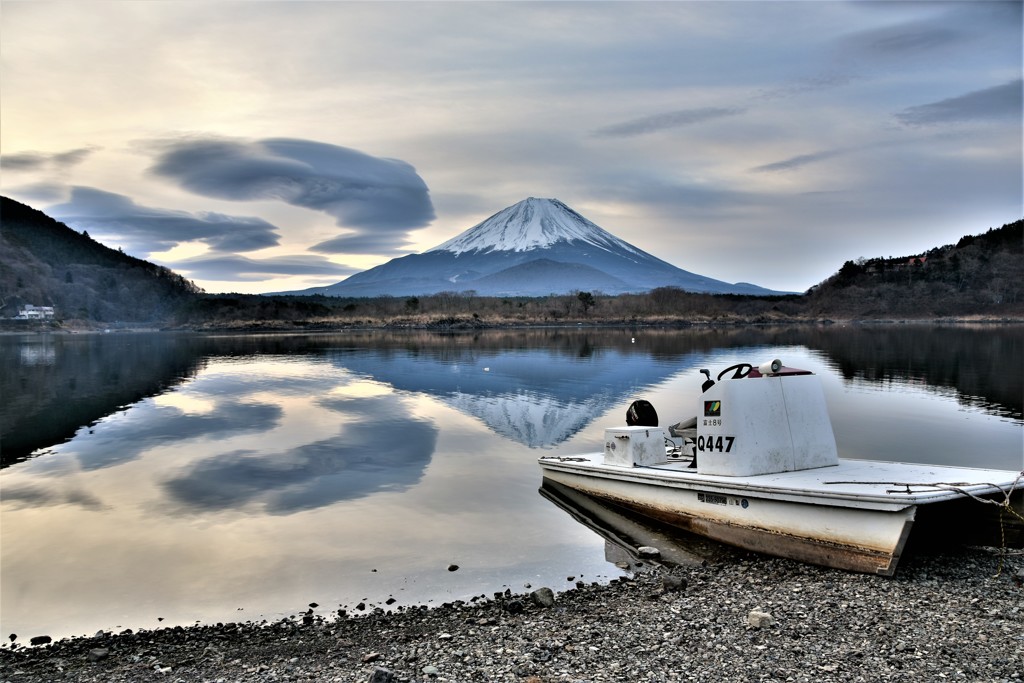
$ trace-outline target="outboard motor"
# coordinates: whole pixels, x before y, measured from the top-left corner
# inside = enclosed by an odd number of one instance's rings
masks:
[[[658,416],[652,404],[645,400],[640,399],[634,401],[627,410],[626,417],[626,422],[628,426],[658,427]]]

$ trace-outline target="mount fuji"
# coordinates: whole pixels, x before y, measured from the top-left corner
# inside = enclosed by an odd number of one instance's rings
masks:
[[[595,291],[610,295],[641,292],[668,285],[694,292],[768,295],[781,293],[746,283],[731,284],[680,269],[632,245],[601,228],[557,199],[540,199],[531,197],[503,210],[448,241],[422,253],[401,257],[354,275],[334,285],[309,289],[291,294],[324,294],[332,296],[353,297],[430,295],[445,291],[472,292],[484,296],[541,296],[579,291]]]

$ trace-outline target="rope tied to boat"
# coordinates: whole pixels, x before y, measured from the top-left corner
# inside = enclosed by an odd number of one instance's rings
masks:
[[[910,488],[952,491],[974,499],[982,503],[1009,506],[1010,497],[1024,476],[1023,469],[1005,492],[1000,485],[988,482],[907,482],[885,481],[826,481],[821,483],[829,485],[884,485],[902,487],[898,489],[887,489],[885,493],[900,493],[911,494],[915,492]],[[1000,502],[977,495],[967,488],[987,487],[1004,494],[1004,500]],[[1013,515],[1020,517],[1014,510]]]
[[[1005,519],[1006,512],[1018,518],[1024,524],[1024,517],[1012,508],[1011,497],[1024,476],[1024,469],[1016,477],[1009,489],[1004,491],[1001,487],[986,482],[985,485],[995,488],[1003,494],[1003,500],[982,497],[962,488],[965,484],[951,485],[942,485],[963,494],[980,503],[992,504],[1000,508],[998,516],[1000,531],[1000,550],[997,571],[992,578],[1001,577],[1004,567],[1004,558],[1008,554],[1006,542]]]
[[[998,569],[993,578],[1001,576],[1004,566],[1004,558],[1008,553],[1006,544],[1005,517],[1007,512],[1024,523],[1024,517],[1014,509],[1011,503],[1011,498],[1024,477],[1024,469],[1017,474],[1013,482],[1006,491],[1001,486],[987,482],[937,482],[927,483],[847,481],[832,481],[823,483],[830,484],[842,484],[846,485],[855,484],[886,485],[903,487],[903,489],[887,489],[885,493],[913,493],[912,488],[954,491],[981,503],[995,505],[999,508],[998,520],[999,518],[1001,544]],[[966,487],[978,487],[986,486],[1003,494],[1003,500],[983,497],[971,491]]]
[[[1005,513],[1008,512],[1024,523],[1024,517],[1015,510],[1013,508],[1010,502],[1010,497],[1017,485],[1024,476],[1024,471],[1020,471],[1013,484],[1005,494],[1005,498],[1001,506],[999,517],[1001,538],[1001,551],[999,555],[999,565],[995,577],[999,577],[1002,573],[1004,564],[1004,559],[1007,553],[1004,518]]]
[[[572,456],[542,456],[538,459],[543,460],[551,460],[561,462],[582,462],[590,460],[586,457]]]

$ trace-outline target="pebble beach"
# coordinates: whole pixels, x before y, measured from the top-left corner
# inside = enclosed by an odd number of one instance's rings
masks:
[[[905,557],[895,578],[850,573],[751,554],[701,566],[669,567],[647,562],[632,575],[604,584],[578,582],[575,589],[553,594],[543,587],[498,593],[470,601],[329,619],[301,613],[277,622],[179,626],[150,631],[107,633],[32,645],[21,637],[0,647],[0,680],[5,683],[165,681],[169,683],[287,681],[324,681],[366,683],[500,681],[527,683],[621,681],[844,681],[1021,681],[1024,677],[1024,557],[1018,549],[970,548],[948,553]]]

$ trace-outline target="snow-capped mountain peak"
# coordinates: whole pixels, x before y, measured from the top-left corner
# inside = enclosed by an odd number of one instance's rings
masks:
[[[467,252],[511,251],[519,252],[548,247],[558,242],[588,243],[605,250],[622,250],[633,253],[638,253],[635,248],[585,218],[557,199],[534,198],[530,197],[503,210],[428,252],[447,251],[458,255]]]
[[[769,290],[743,283],[735,285],[683,270],[614,236],[556,199],[530,198],[504,209],[452,239],[428,251],[396,258],[350,277],[334,285],[309,292],[339,296],[420,296],[452,291],[471,292],[483,296],[544,296],[592,290],[610,295],[647,291],[660,287],[677,287],[687,291],[747,294],[771,294]]]

